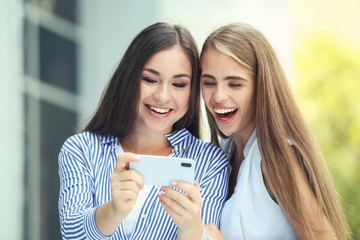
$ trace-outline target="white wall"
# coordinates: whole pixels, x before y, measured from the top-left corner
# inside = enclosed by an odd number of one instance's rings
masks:
[[[0,200],[0,239],[22,239],[23,207],[24,202],[23,189],[23,182],[24,178],[23,171],[23,124],[22,71],[22,10],[22,0],[2,0],[0,3],[0,83],[0,131],[1,135],[0,140],[0,191],[1,195]]]

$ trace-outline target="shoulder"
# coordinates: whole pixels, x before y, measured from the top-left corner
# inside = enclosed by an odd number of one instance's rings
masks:
[[[65,141],[61,149],[61,152],[66,152],[76,154],[90,154],[99,152],[103,151],[101,149],[109,149],[115,144],[113,143],[118,141],[116,137],[110,136],[103,136],[94,134],[90,132],[83,132],[78,134],[77,134],[70,137]]]
[[[175,133],[167,136],[168,139],[172,145],[172,146],[177,148],[181,151],[184,151],[187,156],[199,161],[212,161],[216,160],[221,162],[221,161],[225,162],[227,159],[225,153],[218,147],[211,143],[202,140],[195,137],[189,132],[185,128]]]
[[[217,157],[224,158],[226,159],[226,155],[223,150],[219,147],[209,142],[204,141],[200,139],[198,139],[191,135],[193,139],[191,145],[188,146],[191,148],[196,148],[199,153],[209,155],[213,157]]]
[[[222,149],[211,143],[195,138],[193,144],[189,145],[189,152],[192,152],[192,156],[196,161],[198,166],[203,169],[207,169],[209,175],[212,171],[213,174],[218,173],[224,171],[228,171],[229,167],[229,163],[226,155]]]
[[[64,143],[62,149],[69,150],[69,149],[78,148],[82,148],[89,145],[92,142],[97,142],[99,141],[99,137],[96,135],[89,132],[83,132],[74,135],[68,138]]]

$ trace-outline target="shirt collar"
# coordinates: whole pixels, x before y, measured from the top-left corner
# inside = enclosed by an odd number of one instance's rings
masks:
[[[193,137],[188,130],[184,128],[184,129],[179,130],[169,134],[166,134],[165,136],[175,150],[176,151],[184,150],[188,144],[184,144],[184,142],[189,141],[191,141],[191,137]],[[102,144],[107,144],[118,145],[118,138],[114,136],[106,135],[108,136],[99,135],[98,137],[100,142],[104,143]]]
[[[165,136],[175,151],[180,151],[184,150],[190,145],[189,143],[191,142],[192,138],[194,138],[187,129],[183,128],[183,129],[177,131],[166,135]],[[188,144],[185,143],[188,142]]]
[[[108,135],[104,136],[102,135],[98,135],[98,137],[99,141],[103,143],[104,144],[117,144],[118,140],[118,138],[114,136]]]

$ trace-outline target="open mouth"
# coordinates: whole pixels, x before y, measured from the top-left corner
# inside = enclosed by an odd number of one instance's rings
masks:
[[[225,121],[228,120],[233,117],[238,110],[237,108],[220,108],[222,109],[218,108],[214,108],[214,110],[218,118],[220,118],[220,119]]]
[[[147,108],[151,110],[151,111],[156,113],[159,114],[164,114],[168,113],[174,109],[164,108],[155,107],[150,105],[146,105]]]

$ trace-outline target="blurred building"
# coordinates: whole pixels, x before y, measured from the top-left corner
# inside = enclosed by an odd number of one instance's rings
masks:
[[[290,66],[290,58],[291,23],[284,1],[278,0],[270,4],[266,0],[251,2],[229,0],[225,1],[211,0],[206,1],[138,0],[133,1],[113,0],[104,1],[88,0],[0,0],[0,132],[2,136],[0,142],[0,239],[29,239],[34,240],[61,239],[57,205],[59,186],[57,157],[62,144],[68,137],[81,130],[95,109],[108,79],[129,43],[140,30],[157,21],[166,21],[183,24],[192,31],[200,46],[205,37],[214,29],[225,23],[233,21],[246,21],[262,29],[276,45],[282,46],[280,57],[285,65]],[[272,29],[274,23],[281,28]],[[272,15],[272,20],[264,19]]]

